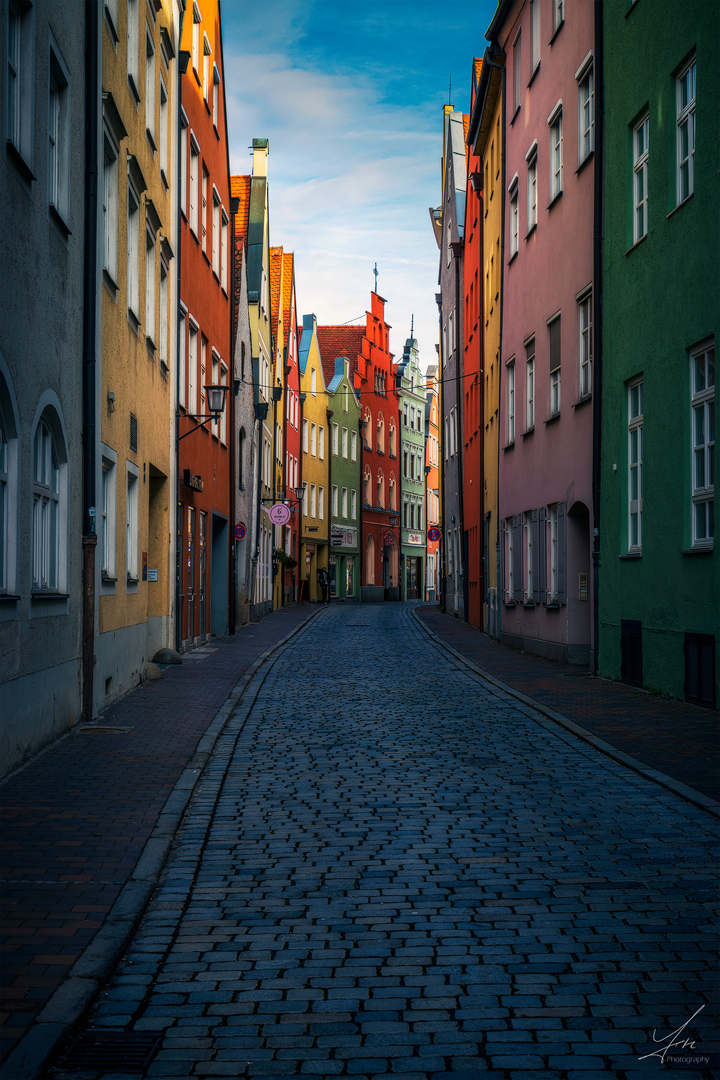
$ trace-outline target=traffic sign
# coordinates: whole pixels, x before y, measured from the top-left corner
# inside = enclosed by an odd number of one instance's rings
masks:
[[[269,516],[272,523],[279,526],[284,525],[290,520],[291,514],[290,507],[284,503],[276,503],[269,509]]]
[[[441,536],[441,532],[439,528],[435,527],[431,527],[427,533],[428,539],[433,542],[440,540]]]
[[[235,524],[235,539],[241,540],[245,537],[246,533],[246,526],[241,522]]]

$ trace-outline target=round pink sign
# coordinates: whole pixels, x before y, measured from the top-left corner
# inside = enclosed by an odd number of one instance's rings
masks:
[[[290,520],[291,514],[290,507],[283,503],[276,503],[270,508],[269,513],[270,520],[276,525],[284,525]]]

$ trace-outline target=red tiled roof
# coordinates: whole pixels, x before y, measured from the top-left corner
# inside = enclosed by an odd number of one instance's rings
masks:
[[[271,332],[277,344],[278,330],[278,322],[280,306],[281,284],[283,264],[283,247],[270,247],[269,251],[271,318]]]
[[[237,197],[239,201],[239,208],[235,218],[235,237],[242,237],[247,243],[251,180],[251,176],[230,176],[230,192],[231,198]]]
[[[474,67],[476,87],[479,83],[483,60],[482,59],[474,58]]]
[[[318,340],[325,379],[328,385],[335,373],[335,359],[346,355],[351,361],[350,369],[352,373],[356,372],[358,355],[362,353],[362,341],[365,335],[365,325],[355,326],[332,325],[317,327]]]
[[[468,153],[467,139],[469,128],[470,118],[469,114],[463,114],[463,121],[464,137],[465,147],[466,159],[467,161]]]

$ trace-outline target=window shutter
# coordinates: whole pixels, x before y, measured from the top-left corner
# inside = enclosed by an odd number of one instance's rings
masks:
[[[532,518],[531,532],[532,540],[532,595],[530,599],[535,603],[540,603],[539,570],[539,524],[538,517],[539,511],[536,509],[532,509]]]
[[[523,598],[523,586],[522,573],[523,533],[522,516],[515,516],[513,520],[513,599],[517,602],[522,602]]]
[[[506,519],[502,519],[500,523],[500,547],[499,554],[500,558],[499,575],[499,580],[502,584],[501,594],[503,602],[507,602],[509,598],[507,583],[506,553],[507,531]]]
[[[566,502],[557,503],[558,557],[558,603],[562,605],[566,603]]]
[[[538,511],[538,540],[537,544],[538,560],[537,589],[540,603],[547,603],[547,534],[546,507],[541,507]]]

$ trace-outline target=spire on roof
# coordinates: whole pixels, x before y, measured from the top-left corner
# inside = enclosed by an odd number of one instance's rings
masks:
[[[374,271],[373,271],[375,279],[375,286],[374,290],[377,294],[377,281],[378,275],[377,264],[375,261]]]

